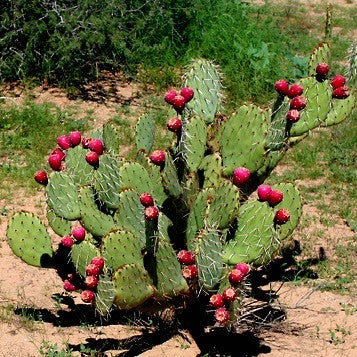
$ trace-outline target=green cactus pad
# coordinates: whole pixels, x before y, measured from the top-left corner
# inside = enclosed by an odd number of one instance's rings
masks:
[[[331,106],[331,108],[328,114],[326,120],[321,124],[324,126],[328,126],[337,124],[341,122],[347,118],[352,112],[354,108],[356,105],[356,99],[354,95],[350,94],[349,98],[343,99],[332,99]]]
[[[121,266],[115,273],[113,279],[115,291],[115,297],[114,301],[117,306],[122,309],[128,310],[140,305],[150,298],[154,292],[154,288],[150,285],[148,275],[143,267],[133,264]]]
[[[103,142],[105,149],[105,150],[114,155],[118,155],[120,150],[120,144],[119,131],[112,125],[108,123],[105,123],[103,127]]]
[[[144,149],[147,152],[151,152],[153,145],[155,137],[155,122],[153,117],[149,114],[143,114],[139,119],[136,126],[136,137],[135,137],[137,149],[138,150]]]
[[[122,185],[122,189],[131,188],[135,189],[140,194],[145,192],[149,193],[153,195],[153,183],[150,176],[145,168],[141,165],[137,163],[126,163],[120,168],[119,173]]]
[[[143,260],[141,252],[142,248],[142,242],[132,232],[121,230],[109,233],[107,236],[103,237],[101,248],[101,253],[105,260],[106,266],[111,269],[115,270],[119,267],[126,264],[135,264],[139,266],[143,265]]]
[[[157,232],[159,239],[165,241],[170,242],[169,230],[173,225],[172,221],[165,215],[164,214],[160,212],[159,215],[157,228]]]
[[[290,132],[290,136],[299,136],[320,125],[324,122],[330,109],[330,103],[332,95],[332,88],[328,82],[329,81],[319,82],[313,77],[309,77],[301,79],[300,83],[304,89],[303,96],[306,97],[307,101],[306,107],[300,113],[300,120],[292,125]]]
[[[95,306],[97,312],[102,316],[109,316],[113,303],[115,296],[115,292],[114,285],[110,277],[106,275],[101,274],[97,287],[96,291]]]
[[[95,187],[99,197],[100,201],[104,203],[108,208],[118,208],[119,204],[119,193],[122,186],[119,173],[119,169],[123,164],[125,160],[109,155],[102,155],[98,169],[96,170],[95,181]]]
[[[203,187],[217,186],[223,174],[222,171],[222,160],[221,156],[217,153],[205,156],[201,164],[200,168],[204,170],[204,178],[205,178]]]
[[[302,213],[302,206],[300,194],[297,188],[293,184],[289,183],[281,183],[271,187],[275,190],[280,190],[283,194],[283,201],[273,208],[274,213],[280,209],[285,209],[289,210],[290,214],[290,220],[286,223],[282,225],[276,227],[280,240],[284,239],[291,234],[296,227],[299,221],[299,219]]]
[[[95,139],[101,139],[99,140],[103,141],[103,135],[102,130],[98,129],[93,130],[90,134],[89,137]]]
[[[86,276],[86,271],[85,273],[86,268],[90,263],[93,258],[100,256],[100,252],[93,244],[86,240],[85,240],[80,243],[72,246],[71,253],[71,258],[72,262],[76,269],[79,274],[84,277]]]
[[[50,237],[45,227],[41,222],[39,218],[28,212],[20,212],[13,215],[8,223],[7,232],[7,241],[14,254],[30,265],[38,267],[50,267],[53,253]]]
[[[172,159],[170,154],[166,152],[165,166],[164,167],[161,173],[163,182],[167,192],[170,196],[176,197],[180,195],[182,192],[181,186],[178,177],[175,165]]]
[[[72,179],[76,185],[80,185],[91,184],[93,179],[94,168],[86,162],[85,156],[88,151],[81,146],[77,146],[74,148],[72,148],[67,151],[65,162],[66,164],[67,172]]]
[[[85,186],[81,188],[79,193],[80,197],[80,203],[82,215],[81,224],[82,222],[83,227],[95,236],[103,236],[109,233],[111,230],[115,229],[114,219],[111,216],[104,213],[99,210],[94,198],[94,194],[92,188],[88,186]]]
[[[259,176],[265,176],[271,172],[277,165],[284,155],[286,150],[287,149],[281,149],[283,150],[275,151],[271,151],[267,154],[264,166],[260,168],[257,172],[258,177]]]
[[[194,98],[187,104],[187,108],[204,119],[206,123],[210,123],[214,120],[215,116],[221,105],[222,89],[220,75],[218,71],[218,67],[211,62],[203,59],[198,59],[191,64],[184,76],[184,86],[188,86],[194,90]]]
[[[71,222],[67,220],[56,215],[51,208],[47,207],[47,219],[50,226],[56,234],[63,237],[64,236],[69,235],[71,232]]]
[[[271,258],[279,245],[274,228],[274,212],[265,202],[251,201],[241,206],[238,215],[238,227],[235,236],[226,245],[223,252],[223,262],[232,265],[241,262],[263,264]]]
[[[269,111],[260,108],[252,104],[241,106],[237,111],[226,123],[223,130],[221,142],[223,164],[225,168],[223,172],[227,175],[231,175],[236,167],[244,167],[253,172],[257,171],[264,164],[266,139],[269,119]]]
[[[196,255],[196,263],[198,270],[198,279],[200,286],[207,291],[211,291],[219,282],[222,276],[223,267],[222,256],[222,243],[218,231],[213,229],[209,229],[201,232],[195,240],[196,244],[194,251]]]
[[[80,211],[79,202],[77,190],[76,186],[73,180],[67,172],[62,171],[60,172],[53,172],[50,176],[49,182],[46,188],[47,192],[47,198],[48,204],[53,210],[56,215],[60,217],[64,218],[68,220],[75,220],[81,218]]]
[[[199,117],[195,116],[189,120],[189,122],[185,125],[185,129],[183,133],[182,139],[184,148],[184,157],[186,162],[186,166],[190,172],[196,172],[203,158],[205,152],[206,146],[206,135],[207,137],[206,129],[206,125],[204,121]]]
[[[308,65],[308,74],[311,76],[316,75],[316,68],[318,64],[323,62],[325,63],[329,63],[331,54],[330,53],[330,47],[328,43],[320,43],[314,50],[310,57]]]

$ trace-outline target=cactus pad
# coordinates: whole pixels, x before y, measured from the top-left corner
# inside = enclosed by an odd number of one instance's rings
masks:
[[[310,57],[308,65],[308,74],[312,76],[316,74],[316,68],[318,64],[323,62],[325,63],[329,63],[331,54],[330,53],[330,47],[328,43],[322,43],[317,47],[316,47]]]
[[[86,271],[85,273],[86,268],[94,257],[100,256],[100,253],[98,249],[93,244],[86,240],[78,244],[73,245],[71,252],[71,258],[72,262],[76,269],[78,273],[84,277],[85,275],[86,277]]]
[[[119,131],[112,125],[108,123],[105,123],[103,127],[103,143],[106,150],[107,151],[112,154],[115,155],[119,154],[120,146]]]
[[[114,284],[109,276],[101,274],[97,287],[96,292],[95,307],[97,312],[102,316],[109,316],[113,303],[115,296]]]
[[[155,137],[155,124],[154,120],[152,116],[148,114],[143,114],[139,119],[136,126],[136,142],[137,150],[141,150],[142,149],[146,151],[146,152],[150,152],[153,146],[154,141]]]
[[[48,207],[47,210],[47,219],[50,226],[56,234],[63,237],[64,236],[69,235],[71,231],[71,222],[66,220],[63,218],[56,216],[52,209]]]
[[[80,185],[91,184],[93,177],[94,168],[86,162],[85,158],[87,151],[81,146],[77,146],[67,151],[65,162],[66,164],[67,172],[72,179],[76,185]]]
[[[356,105],[356,99],[352,92],[348,98],[344,99],[332,99],[331,108],[328,114],[326,119],[322,124],[322,125],[327,126],[334,125],[339,123],[346,119],[352,112],[354,108]]]
[[[204,170],[204,188],[212,186],[217,186],[222,176],[222,160],[221,156],[217,153],[205,156],[201,164],[200,168]]]

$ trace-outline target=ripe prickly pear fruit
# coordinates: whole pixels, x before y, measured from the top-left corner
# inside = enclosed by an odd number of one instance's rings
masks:
[[[215,312],[215,318],[217,322],[221,324],[225,324],[229,319],[229,313],[226,309],[225,307],[219,307]]]
[[[100,274],[101,270],[97,265],[90,263],[86,268],[86,275],[88,276],[92,276],[92,275],[96,276]]]
[[[60,155],[56,154],[52,155],[50,155],[48,159],[48,162],[51,168],[56,171],[60,171],[61,169],[61,163],[62,159]]]
[[[67,279],[66,279],[63,284],[63,289],[69,292],[71,292],[77,290],[76,286],[73,284]]]
[[[90,275],[85,278],[85,284],[88,289],[92,290],[96,289],[97,286],[99,281],[96,275]]]
[[[179,94],[174,90],[169,90],[171,91],[167,92],[164,98],[167,103],[172,105],[173,103],[174,98]]]
[[[165,162],[166,155],[164,151],[159,150],[155,150],[150,156],[150,159],[153,164],[160,166],[164,164]]]
[[[72,247],[74,243],[72,238],[68,236],[66,236],[61,239],[61,245],[67,248],[71,248]]]
[[[289,98],[293,98],[297,96],[301,96],[301,95],[303,92],[303,87],[297,84],[294,84],[290,86],[288,92],[288,96]]]
[[[181,113],[185,106],[186,102],[185,98],[181,95],[177,95],[173,100],[173,102],[172,104],[175,110],[179,113]]]
[[[241,271],[237,269],[233,269],[230,273],[229,276],[229,280],[232,285],[235,285],[239,283],[244,279],[244,275]]]
[[[97,166],[99,162],[99,156],[96,152],[92,151],[91,152],[87,152],[85,158],[88,164],[92,165],[93,166]]]
[[[95,299],[95,293],[93,291],[89,290],[85,290],[81,293],[81,297],[82,301],[86,303],[90,303],[94,301]]]
[[[234,288],[230,287],[226,289],[225,289],[222,294],[223,300],[226,302],[231,302],[235,300],[237,296],[236,290]]]
[[[259,200],[265,202],[263,201],[267,201],[270,194],[272,190],[270,186],[266,185],[261,185],[259,186],[258,187],[257,192]]]
[[[46,172],[44,171],[37,171],[34,176],[35,181],[43,185],[47,185],[48,181],[48,177]]]
[[[346,82],[346,78],[343,76],[339,74],[332,78],[330,85],[335,89],[344,86]]]
[[[84,137],[81,142],[82,142],[82,146],[84,149],[88,149],[89,145],[89,143],[93,140],[92,138]]]
[[[298,110],[294,109],[293,110],[289,110],[286,115],[286,117],[289,121],[289,122],[293,123],[297,122],[300,118],[300,114]]]
[[[268,202],[271,206],[275,206],[280,203],[283,199],[283,193],[281,191],[277,190],[272,190],[268,198]]]
[[[178,260],[181,264],[190,265],[195,263],[195,255],[191,252],[186,250],[182,250],[178,252],[177,257]]]
[[[241,270],[240,271],[244,274],[242,275],[246,276],[250,270],[250,266],[247,264],[243,262],[238,263],[235,267],[235,269]]]
[[[343,99],[347,98],[350,94],[349,88],[346,86],[342,86],[333,90],[332,97],[338,99]]]
[[[93,139],[89,142],[88,147],[91,151],[95,152],[99,155],[102,155],[104,151],[104,147],[103,142],[99,139]]]
[[[66,150],[70,148],[71,146],[71,142],[69,137],[65,135],[62,135],[57,139],[57,143],[62,149]]]
[[[143,206],[147,207],[152,206],[154,205],[154,201],[153,196],[148,193],[144,193],[140,195],[140,201]]]
[[[64,160],[66,156],[66,155],[60,148],[56,148],[52,151],[51,155],[59,155],[61,158],[61,160]]]
[[[157,219],[159,215],[159,211],[157,207],[153,206],[150,206],[146,208],[145,213],[145,218],[148,220],[153,221],[157,220]]]
[[[306,106],[307,101],[305,97],[301,96],[295,96],[290,102],[290,109],[295,109],[299,111],[305,108]]]
[[[72,233],[73,237],[79,242],[81,242],[85,239],[86,231],[83,227],[79,227],[74,229],[73,228]]]
[[[321,77],[322,78],[326,77],[329,71],[329,67],[327,63],[321,62],[323,63],[319,63],[316,68],[316,72],[317,76]]]
[[[180,119],[176,117],[172,117],[174,118],[169,119],[167,123],[167,127],[169,131],[174,132],[180,132],[182,128],[182,123]]]
[[[239,187],[242,186],[248,182],[250,178],[250,170],[246,169],[248,168],[241,167],[239,167],[235,169],[233,175],[233,184]]]
[[[193,89],[192,89],[188,87],[185,87],[181,89],[180,94],[185,99],[186,103],[190,101],[194,96],[194,92]]]
[[[190,266],[186,266],[183,270],[182,268],[182,274],[185,279],[190,280],[197,278],[198,275],[198,271],[196,266],[194,265],[188,265]]]
[[[76,132],[71,132],[69,136],[70,142],[71,142],[71,146],[74,147],[80,144],[81,142],[81,133],[78,131],[74,131]]]
[[[290,212],[288,210],[284,209],[281,209],[277,211],[274,218],[275,223],[281,225],[287,222],[290,218]]]
[[[215,294],[211,296],[209,301],[212,306],[216,308],[220,308],[220,307],[224,306],[224,302],[223,298],[221,294]]]
[[[93,264],[98,267],[99,271],[101,272],[103,270],[104,266],[104,258],[99,256],[100,257],[96,257],[91,260],[91,264]]]
[[[285,80],[278,80],[275,84],[275,89],[280,95],[284,95],[284,96],[288,95],[289,87],[289,83]]]

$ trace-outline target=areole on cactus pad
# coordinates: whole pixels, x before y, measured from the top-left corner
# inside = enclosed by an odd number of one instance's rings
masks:
[[[7,231],[7,240],[14,253],[28,264],[40,267],[50,267],[71,272],[64,281],[64,290],[81,293],[83,302],[93,304],[99,314],[105,316],[115,307],[120,309],[159,310],[171,305],[175,308],[186,306],[193,300],[200,300],[212,320],[222,325],[238,324],[252,270],[271,261],[277,255],[283,242],[294,230],[301,214],[301,198],[298,190],[291,183],[282,183],[272,187],[261,185],[283,155],[291,142],[291,136],[300,136],[319,125],[331,125],[342,121],[353,109],[353,90],[347,99],[333,99],[329,81],[321,82],[313,76],[303,79],[295,87],[299,96],[301,85],[307,106],[299,109],[302,117],[294,122],[288,119],[289,101],[286,97],[288,84],[285,80],[276,85],[279,95],[273,109],[259,107],[253,104],[243,105],[223,122],[218,122],[217,115],[221,109],[222,85],[217,67],[209,61],[200,59],[191,63],[184,77],[183,90],[168,92],[164,99],[172,106],[167,115],[169,129],[176,138],[170,148],[155,148],[155,122],[150,114],[141,115],[136,127],[136,162],[121,156],[117,129],[107,123],[102,130],[82,139],[79,132],[61,136],[59,142],[64,154],[49,162],[54,171],[48,175],[44,172],[35,174],[36,181],[46,186],[48,223],[56,234],[64,237],[61,244],[54,250],[47,230],[37,217],[25,212],[15,213],[10,220]],[[324,63],[328,62],[320,46],[316,51]],[[309,65],[317,68],[314,54]],[[252,193],[258,189],[258,197]]]

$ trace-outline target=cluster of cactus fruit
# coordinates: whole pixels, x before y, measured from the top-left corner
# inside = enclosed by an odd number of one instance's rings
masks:
[[[262,183],[290,146],[304,137],[312,128],[339,123],[350,114],[354,106],[354,91],[339,99],[326,79],[329,50],[328,44],[321,44],[312,54],[309,64],[311,75],[290,86],[286,81],[279,81],[276,86],[279,95],[272,109],[259,107],[252,104],[241,106],[235,113],[223,120],[218,114],[222,103],[222,85],[217,67],[208,61],[200,59],[193,62],[184,77],[184,86],[180,93],[169,91],[164,100],[172,106],[168,111],[167,134],[172,136],[172,145],[166,150],[153,150],[155,141],[155,125],[152,115],[143,114],[136,124],[136,141],[137,153],[135,162],[120,156],[120,142],[118,129],[109,124],[84,139],[78,131],[58,139],[58,147],[49,157],[49,165],[54,171],[48,176],[44,170],[35,173],[35,180],[46,187],[48,225],[62,238],[55,252],[47,229],[36,216],[26,212],[13,214],[7,229],[7,240],[14,253],[27,263],[35,266],[56,268],[63,279],[65,290],[80,292],[83,302],[92,303],[100,315],[105,316],[115,307],[126,310],[157,311],[170,307],[186,306],[192,299],[199,300],[218,325],[235,325],[244,309],[244,299],[248,294],[250,271],[270,262],[279,252],[279,248],[296,227],[301,213],[301,199],[298,191],[291,183],[281,183],[271,187]]]

